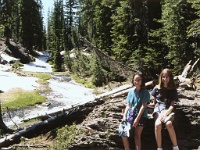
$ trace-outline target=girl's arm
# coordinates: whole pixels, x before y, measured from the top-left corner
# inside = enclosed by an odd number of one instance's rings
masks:
[[[126,107],[123,114],[123,121],[126,121],[126,117],[128,110],[129,109],[131,104],[130,103],[130,102],[132,98],[132,92],[134,91],[130,90],[126,98]]]
[[[127,103],[126,106],[123,116],[123,121],[126,121],[126,118],[127,112],[130,106],[130,103]]]
[[[168,115],[173,111],[174,107],[174,105],[175,101],[171,101],[170,107],[165,111],[165,114]]]
[[[156,98],[154,96],[153,101],[154,106],[156,103]]]
[[[147,102],[143,102],[141,107],[140,108],[139,112],[136,118],[133,123],[133,127],[137,127],[137,126],[139,123],[140,118],[141,118],[144,111],[147,105]]]
[[[175,101],[171,101],[170,107],[166,110],[164,112],[162,116],[161,121],[163,122],[168,115],[173,111],[174,107],[174,105]]]

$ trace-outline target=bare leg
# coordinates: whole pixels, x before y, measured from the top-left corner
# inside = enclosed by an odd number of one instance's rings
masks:
[[[135,133],[134,137],[136,150],[141,150],[141,134],[143,130],[143,126],[137,126],[135,129]]]
[[[156,117],[155,124],[155,138],[157,143],[157,147],[160,148],[162,148],[162,131],[161,133],[162,128],[162,124],[158,116],[158,114],[156,114],[155,119]]]
[[[122,137],[122,139],[125,150],[130,150],[128,137]]]
[[[177,140],[175,131],[173,126],[172,121],[167,121],[166,123],[166,127],[168,131],[170,138],[172,142],[173,146],[177,146]]]

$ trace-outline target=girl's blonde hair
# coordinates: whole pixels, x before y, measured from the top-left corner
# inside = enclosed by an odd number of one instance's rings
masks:
[[[160,89],[164,87],[163,85],[162,78],[163,74],[167,74],[169,76],[169,80],[168,87],[166,88],[171,89],[176,89],[176,85],[174,81],[173,75],[171,70],[167,68],[163,69],[159,76],[158,81],[158,89]]]

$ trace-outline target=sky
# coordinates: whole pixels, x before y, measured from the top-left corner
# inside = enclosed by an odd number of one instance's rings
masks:
[[[44,26],[48,25],[47,24],[48,10],[51,10],[53,8],[54,0],[42,0],[43,8],[43,13],[44,21],[43,19],[44,23]]]

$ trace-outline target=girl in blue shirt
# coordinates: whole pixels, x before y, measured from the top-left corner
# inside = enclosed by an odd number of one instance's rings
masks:
[[[127,121],[127,118],[126,118],[128,110],[131,106],[131,108],[135,106],[135,104],[137,105],[136,108],[136,112],[137,116],[134,121],[132,125],[135,129],[134,139],[135,143],[136,150],[141,150],[141,134],[145,125],[146,125],[148,119],[147,116],[147,103],[151,102],[150,101],[150,95],[147,89],[143,88],[145,87],[145,80],[144,75],[140,72],[136,72],[133,76],[132,83],[134,87],[130,90],[127,96],[126,101],[126,108],[124,112],[123,119],[123,121]],[[128,142],[128,137],[122,137],[122,139],[124,146],[125,150],[130,150],[129,141]]]

